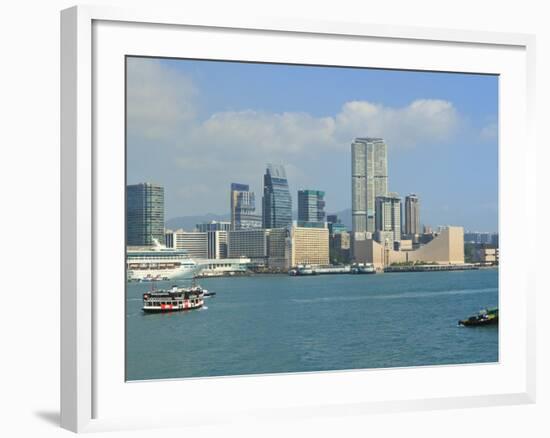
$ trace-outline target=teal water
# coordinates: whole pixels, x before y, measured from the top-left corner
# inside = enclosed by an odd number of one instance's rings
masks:
[[[235,375],[270,373],[493,362],[498,361],[498,327],[465,328],[457,326],[457,321],[485,307],[498,304],[498,271],[494,269],[473,271],[291,277],[283,275],[259,275],[251,277],[204,279],[199,284],[218,295],[205,299],[205,309],[165,314],[142,314],[141,294],[152,287],[145,283],[129,283],[127,287],[126,328],[126,368],[128,380]],[[157,288],[169,287],[173,282],[157,282]]]

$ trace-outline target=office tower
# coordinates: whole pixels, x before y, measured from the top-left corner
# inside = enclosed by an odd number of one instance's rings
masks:
[[[325,217],[324,209],[325,205],[324,197],[325,193],[323,191],[313,190],[298,190],[298,226],[305,227],[324,227]]]
[[[290,242],[291,255],[290,266],[295,267],[299,265],[329,265],[329,237],[328,228],[305,227],[293,226],[290,234],[291,244]]]
[[[189,232],[180,229],[176,231],[167,230],[165,236],[166,247],[185,250],[192,259],[208,259],[208,233],[204,232]]]
[[[203,232],[218,231],[230,231],[231,229],[231,224],[230,222],[222,221],[212,221],[208,222],[196,224],[196,227],[197,231]]]
[[[262,224],[260,216],[255,214],[255,194],[249,190],[249,184],[231,183],[230,201],[231,221],[231,229],[234,230],[254,228],[261,228]]]
[[[291,226],[292,222],[292,202],[285,170],[282,165],[278,165],[268,164],[264,177],[262,222],[263,228],[285,228]]]
[[[420,219],[419,210],[420,206],[419,199],[415,194],[409,194],[405,199],[405,222],[404,231],[407,236],[415,236],[420,234]]]
[[[387,239],[388,235],[387,233],[390,232],[389,236],[393,236],[393,242],[397,242],[401,240],[401,199],[396,193],[391,193],[386,196],[378,196],[376,199],[376,231],[379,236],[385,236],[378,240],[382,242]]]
[[[375,214],[376,206],[375,201],[377,196],[386,196],[388,189],[387,162],[387,146],[383,139],[379,138],[356,138],[351,146],[352,164],[352,229],[354,233],[375,232]]]
[[[126,244],[129,246],[148,246],[153,245],[155,240],[162,244],[164,241],[164,188],[160,185],[148,183],[141,183],[133,185],[127,185],[126,190]]]

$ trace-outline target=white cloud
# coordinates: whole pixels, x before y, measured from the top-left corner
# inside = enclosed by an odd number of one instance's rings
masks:
[[[196,120],[196,112],[198,91],[189,78],[179,72],[170,69],[156,60],[140,58],[127,58],[127,121],[130,132],[136,137],[141,136],[148,139],[168,139],[172,136],[177,135],[181,129]]]
[[[447,142],[455,133],[460,121],[459,115],[451,102],[437,99],[423,99],[414,101],[403,107],[391,107],[364,101],[346,102],[335,119],[338,133],[337,138],[348,145],[352,138],[359,136],[374,136],[383,138],[387,141],[389,149],[408,148],[430,144]]]
[[[312,162],[324,153],[341,155],[347,152],[354,137],[377,136],[385,138],[390,150],[443,144],[453,138],[462,119],[451,102],[437,99],[416,100],[405,106],[395,107],[364,101],[343,102],[337,113],[322,118],[303,112],[271,112],[245,108],[239,111],[216,112],[204,118],[199,117],[200,92],[187,75],[155,60],[129,58],[127,92],[128,100],[129,157],[133,160],[152,160],[140,168],[157,173],[156,179],[168,185],[177,184],[178,189],[172,191],[174,197],[190,205],[189,209],[195,212],[214,210],[208,205],[225,205],[227,200],[227,187],[231,181],[250,183],[259,196],[261,177],[266,162],[284,163],[292,179],[293,189],[307,187],[315,177],[311,175]],[[202,185],[206,180],[209,185],[208,189]],[[128,174],[133,177],[131,165]]]
[[[305,112],[292,112],[274,113],[250,109],[214,113],[203,122],[197,118],[198,90],[187,76],[154,60],[135,58],[128,58],[128,124],[131,135],[152,140],[166,140],[186,145],[193,143],[215,148],[228,147],[254,153],[280,152],[298,154],[312,147],[320,148],[347,148],[355,136],[379,136],[385,138],[390,149],[406,148],[447,142],[455,134],[461,117],[451,102],[437,99],[420,99],[402,107],[392,107],[366,101],[344,102],[338,113],[327,117],[315,117]]]

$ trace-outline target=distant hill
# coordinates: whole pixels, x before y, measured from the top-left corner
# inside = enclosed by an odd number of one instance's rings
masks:
[[[352,223],[352,210],[350,209],[346,209],[335,213],[327,213],[330,214],[336,214],[340,220],[348,229],[348,231],[351,231]]]
[[[165,223],[166,228],[173,230],[182,229],[188,231],[193,231],[198,223],[214,221],[230,221],[230,215],[221,215],[212,213],[208,213],[203,215],[188,216],[184,216],[168,219]],[[352,221],[351,209],[347,209],[335,213],[346,227],[350,230]],[[293,212],[294,219],[297,219],[297,212]]]

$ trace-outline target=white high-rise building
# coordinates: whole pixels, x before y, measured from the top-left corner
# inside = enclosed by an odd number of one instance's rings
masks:
[[[367,232],[371,233],[375,232],[376,203],[376,197],[381,196],[386,196],[388,192],[387,153],[387,146],[384,140],[380,138],[356,138],[351,145],[352,164],[352,230],[354,234]]]

